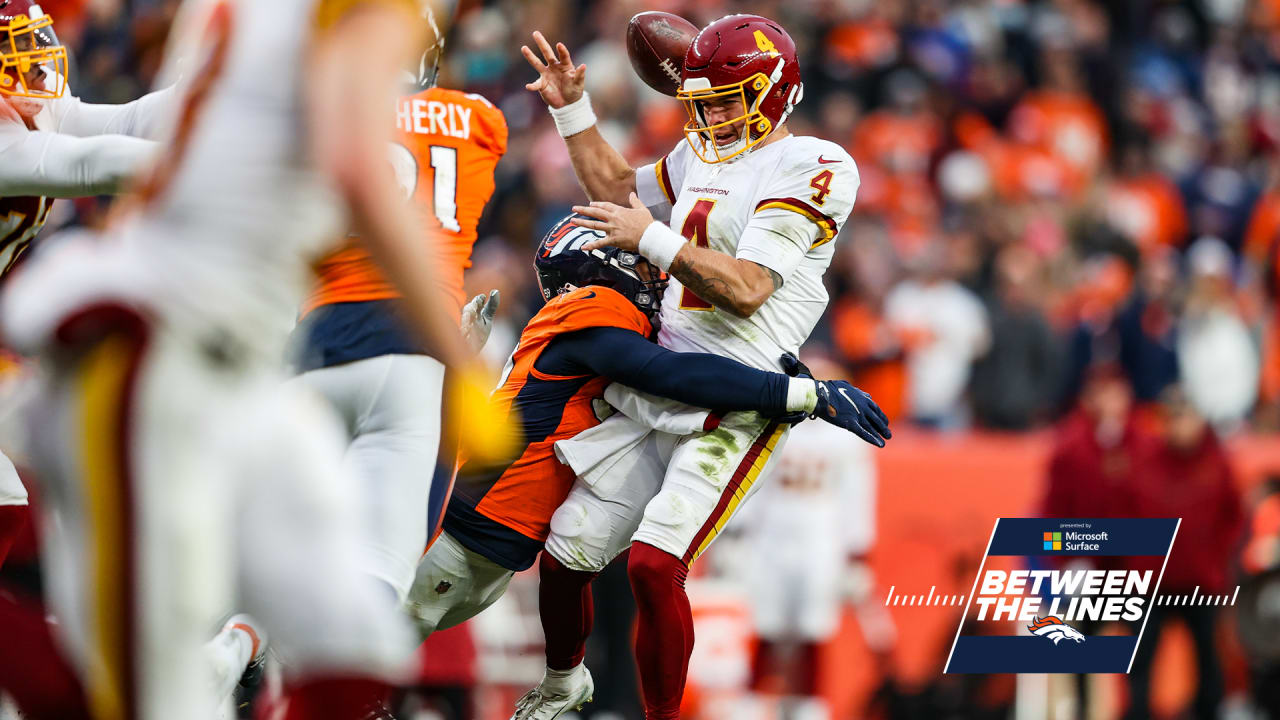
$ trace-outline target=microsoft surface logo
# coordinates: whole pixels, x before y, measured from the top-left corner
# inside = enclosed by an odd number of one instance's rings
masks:
[[[1049,532],[1047,531],[1043,533],[1043,550],[1055,550],[1060,551],[1062,548],[1062,532]]]

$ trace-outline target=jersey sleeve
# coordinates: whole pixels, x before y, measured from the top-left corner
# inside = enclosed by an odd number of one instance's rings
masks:
[[[654,163],[642,166],[636,170],[637,195],[646,206],[655,210],[655,214],[664,214],[668,216],[683,183],[689,161],[694,156],[687,142],[681,140],[672,151]]]
[[[474,102],[474,106],[479,114],[477,126],[478,132],[476,139],[477,144],[499,157],[506,154],[508,143],[508,126],[503,112],[480,94],[469,93],[464,96]]]
[[[151,93],[129,103],[116,105],[85,103],[75,96],[65,95],[50,106],[52,124],[48,129],[67,135],[82,137],[113,134],[154,140],[158,140],[175,115],[180,95],[175,85]]]
[[[855,163],[842,149],[830,142],[818,146],[801,148],[805,155],[782,167],[775,179],[767,184],[739,241],[737,258],[752,261],[777,273],[784,283],[811,251],[835,239],[852,210],[860,180]]]
[[[121,192],[129,180],[155,157],[159,147],[155,142],[119,135],[104,135],[83,138],[43,131],[23,132],[17,133],[0,132],[0,196],[40,196],[72,198]]]

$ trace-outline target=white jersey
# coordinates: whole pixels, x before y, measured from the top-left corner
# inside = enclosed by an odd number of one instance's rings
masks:
[[[158,144],[142,139],[158,136],[161,118],[166,117],[177,93],[171,87],[124,105],[101,105],[84,103],[70,94],[48,101],[22,100],[43,105],[30,128],[7,102],[0,102],[0,280],[12,269],[45,224],[54,199],[119,193],[130,178],[154,159]]]
[[[186,0],[172,34],[162,83],[182,79],[188,89],[156,173],[144,188],[142,209],[112,227],[111,242],[95,248],[93,243],[62,243],[37,257],[13,280],[3,317],[15,347],[41,344],[61,315],[102,296],[139,302],[168,317],[170,326],[223,347],[235,346],[243,358],[271,365],[278,363],[301,301],[311,281],[309,266],[342,233],[347,217],[334,189],[318,170],[307,148],[306,82],[307,50],[316,31],[359,0]],[[411,0],[367,0],[402,5],[409,11]],[[110,267],[110,272],[94,272],[94,267]]]
[[[214,324],[261,346],[282,344],[310,281],[308,267],[343,230],[342,204],[315,167],[308,152],[304,90],[307,46],[325,0],[188,0],[169,46],[167,66],[189,65],[193,58],[209,77],[192,77],[189,84],[211,83],[204,99],[187,99],[195,121],[187,137],[179,127],[171,144],[174,170],[142,217],[125,233],[158,268],[163,268],[165,296],[180,304],[186,320]],[[221,64],[209,61],[221,44],[226,48]],[[197,58],[178,57],[200,47]],[[222,22],[212,13],[229,12]]]
[[[834,241],[853,207],[860,179],[854,160],[838,144],[812,137],[788,136],[726,163],[710,164],[700,160],[684,140],[662,160],[637,170],[637,193],[649,207],[670,206],[671,227],[700,246],[760,264],[776,273],[783,283],[751,317],[744,319],[712,306],[673,278],[663,300],[659,344],[674,350],[709,352],[731,357],[753,367],[776,371],[781,352],[797,352],[825,310],[829,298],[821,279],[834,255]]]

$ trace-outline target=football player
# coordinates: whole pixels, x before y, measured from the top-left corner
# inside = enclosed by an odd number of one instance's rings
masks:
[[[54,31],[53,19],[31,0],[0,0],[0,283],[17,264],[47,220],[54,199],[119,193],[130,178],[154,156],[156,144],[142,138],[155,138],[177,95],[173,89],[162,90],[125,105],[100,105],[84,103],[68,93],[66,49],[61,46]],[[25,522],[26,493],[9,458],[0,452],[0,565],[4,560],[5,551]],[[10,356],[0,345],[0,385],[18,375],[16,356]],[[9,438],[0,438],[0,451],[8,445]]]
[[[370,573],[390,586],[401,602],[406,598],[424,548],[437,529],[452,483],[455,461],[452,449],[442,452],[443,388],[445,367],[403,323],[398,290],[384,277],[360,239],[352,238],[341,249],[324,259],[318,267],[319,282],[304,305],[305,318],[297,333],[305,346],[300,359],[301,381],[329,400],[338,412],[351,440],[345,455],[345,467],[357,482],[369,532],[364,563]],[[427,14],[431,37],[410,91],[396,102],[396,131],[391,160],[400,183],[433,226],[437,276],[447,294],[450,314],[457,321],[464,302],[463,273],[470,266],[480,216],[495,188],[494,169],[508,146],[504,114],[481,96],[435,86],[444,39],[432,12]],[[482,296],[470,307],[491,319],[497,300]]]
[[[574,474],[557,456],[554,444],[600,424],[601,398],[616,396],[605,388],[612,382],[702,408],[755,411],[774,418],[798,412],[798,420],[811,412],[834,425],[868,437],[874,433],[876,406],[860,391],[843,381],[822,382],[754,369],[732,359],[704,353],[675,353],[651,342],[668,276],[637,254],[613,248],[582,249],[602,239],[603,233],[579,227],[571,215],[552,229],[539,245],[534,262],[545,304],[528,323],[505,369],[503,382],[492,397],[498,407],[518,413],[521,453],[512,460],[499,463],[468,461],[461,467],[454,496],[446,511],[443,534],[422,559],[410,598],[411,612],[424,636],[470,618],[500,598],[513,574],[532,566],[551,530],[552,516],[572,487]],[[664,428],[713,430],[719,416],[690,408],[662,421]],[[638,403],[619,403],[623,412],[638,414],[647,409]],[[646,413],[651,420],[662,413],[660,404]],[[654,442],[674,443],[674,435]]]
[[[197,53],[171,139],[132,203],[119,211],[105,238],[66,239],[25,262],[0,295],[0,323],[13,348],[41,356],[48,370],[32,423],[33,463],[62,522],[50,575],[51,603],[96,718],[206,718],[216,705],[201,654],[202,636],[224,607],[241,606],[263,621],[289,671],[285,718],[368,716],[411,651],[411,634],[393,596],[360,572],[355,504],[340,470],[343,435],[324,403],[282,383],[278,361],[307,287],[310,266],[345,227],[353,227],[405,297],[402,307],[442,361],[458,374],[459,404],[482,413],[487,408],[468,349],[438,295],[429,248],[386,160],[398,71],[421,48],[419,6],[410,0],[187,0],[170,41],[169,72],[176,52]],[[481,455],[494,447],[476,442],[465,449]]]
[[[804,94],[794,43],[781,25],[761,16],[730,15],[708,25],[694,38],[686,55],[678,97],[689,114],[684,140],[658,162],[635,169],[601,136],[584,86],[585,66],[575,66],[563,42],[553,48],[539,32],[533,35],[538,52],[523,46],[522,52],[539,77],[525,87],[542,95],[567,145],[574,169],[592,204],[575,210],[592,218],[577,223],[607,233],[596,245],[639,252],[673,277],[662,306],[659,344],[672,350],[710,352],[768,369],[783,352],[796,353],[824,311],[828,297],[821,279],[834,253],[834,242],[854,203],[859,177],[854,161],[842,147],[821,139],[793,135],[785,122]],[[541,604],[544,627],[580,629],[579,589],[630,542],[629,570],[638,605],[637,656],[648,720],[677,718],[693,641],[693,627],[684,582],[690,564],[704,551],[754,489],[771,474],[789,426],[755,412],[728,413],[714,433],[693,433],[681,439],[669,456],[637,462],[650,448],[616,441],[632,436],[633,419],[615,415],[579,444],[589,446],[582,458],[610,452],[631,471],[618,486],[625,497],[609,497],[587,482],[576,483],[547,542],[548,554],[565,572],[543,573],[542,583],[555,582],[562,602]],[[580,661],[584,635],[566,642],[573,650],[549,659],[543,682],[519,702],[518,718],[552,718],[590,694],[590,678]],[[869,441],[879,447],[890,434],[886,425]],[[590,469],[574,465],[581,478]]]

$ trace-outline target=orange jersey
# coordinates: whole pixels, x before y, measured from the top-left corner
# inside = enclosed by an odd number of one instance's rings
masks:
[[[399,180],[409,192],[435,232],[440,261],[435,271],[459,311],[466,300],[463,285],[463,272],[471,266],[471,256],[480,217],[495,188],[494,169],[507,148],[508,131],[503,113],[481,96],[443,88],[431,88],[416,94],[400,98],[397,104],[397,134],[391,157]],[[341,248],[324,259],[317,265],[318,285],[303,306],[304,314],[326,304],[392,299],[400,295],[384,277],[358,239],[353,237]]]
[[[521,336],[502,385],[494,392],[491,400],[509,412],[514,408],[519,414],[525,450],[510,464],[496,468],[467,461],[460,469],[443,527],[466,546],[484,545],[488,551],[507,558],[513,570],[529,566],[548,535],[551,516],[568,495],[575,477],[571,469],[557,461],[553,447],[555,441],[570,438],[600,422],[592,402],[601,396],[611,379],[597,375],[561,376],[539,372],[536,365],[541,354],[558,335],[596,327],[617,327],[649,336],[653,329],[647,317],[619,292],[594,285],[554,297],[530,321]]]

